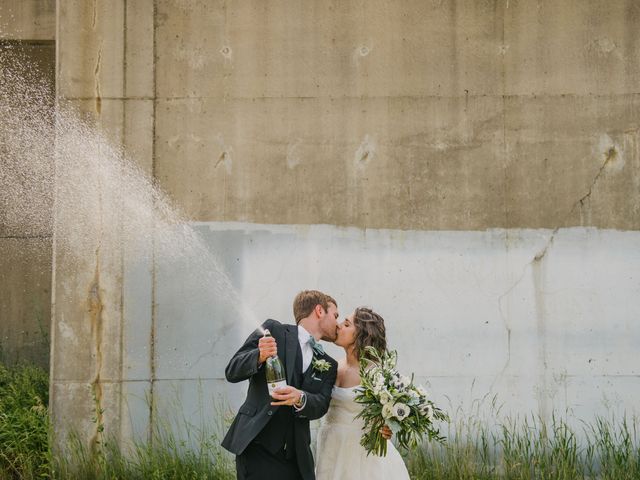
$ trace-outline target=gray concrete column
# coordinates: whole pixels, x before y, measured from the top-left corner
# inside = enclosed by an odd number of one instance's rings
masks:
[[[136,432],[131,429],[128,411],[132,403],[145,398],[151,376],[151,310],[130,312],[127,302],[126,270],[128,249],[121,235],[124,223],[117,193],[127,186],[103,183],[120,181],[117,175],[110,179],[100,179],[101,167],[113,156],[112,147],[135,160],[144,171],[151,173],[153,152],[153,2],[60,0],[58,4],[58,34],[57,92],[61,107],[77,111],[107,139],[108,143],[97,145],[93,160],[75,162],[63,157],[73,151],[73,146],[58,145],[56,217],[54,232],[54,297],[51,362],[51,409],[58,446],[63,446],[68,434],[74,431],[89,446],[94,447],[108,435],[122,442],[138,433],[146,434],[146,425]],[[146,291],[151,295],[151,275],[148,269],[135,279],[147,285]],[[58,139],[71,137],[71,143],[78,142],[73,133],[58,131]],[[76,187],[84,181],[91,182],[92,187],[81,191]],[[79,195],[71,202],[64,195]],[[76,229],[72,238],[65,229]],[[128,349],[131,341],[137,344]]]

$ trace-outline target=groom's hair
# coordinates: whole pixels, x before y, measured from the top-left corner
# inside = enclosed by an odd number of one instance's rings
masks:
[[[333,303],[337,308],[337,302],[330,296],[322,292],[315,290],[304,290],[297,294],[293,303],[293,311],[296,324],[311,314],[316,306],[320,305],[327,311],[329,307],[328,304]]]

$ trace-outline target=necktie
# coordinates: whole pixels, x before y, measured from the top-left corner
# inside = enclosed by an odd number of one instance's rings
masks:
[[[313,336],[312,336],[308,339],[307,343],[310,344],[315,353],[316,353],[320,355],[324,355],[325,353],[323,348],[321,344],[317,342]]]

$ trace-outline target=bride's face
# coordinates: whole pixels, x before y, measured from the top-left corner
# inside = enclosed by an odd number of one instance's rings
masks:
[[[337,337],[335,341],[335,344],[342,347],[347,347],[351,345],[355,342],[356,332],[356,328],[353,322],[354,313],[352,314],[338,325],[337,332]]]

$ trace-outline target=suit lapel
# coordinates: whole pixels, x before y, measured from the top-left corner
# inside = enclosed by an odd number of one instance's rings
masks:
[[[314,357],[308,368],[304,373],[302,377],[306,379],[314,375],[313,361],[315,357]]]
[[[295,365],[298,343],[298,337],[297,326],[290,325],[285,332],[285,365],[287,381],[287,385],[292,385],[293,376],[295,369]]]

